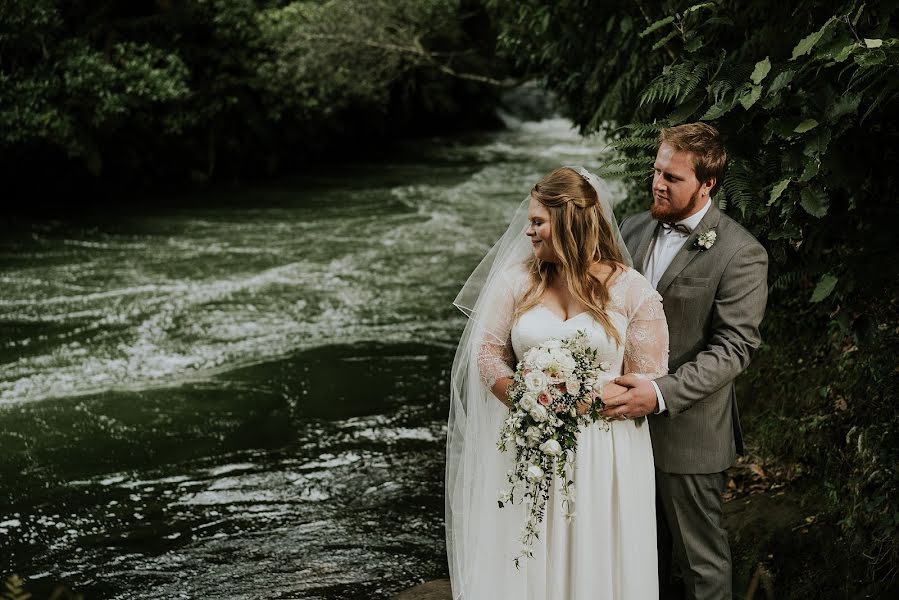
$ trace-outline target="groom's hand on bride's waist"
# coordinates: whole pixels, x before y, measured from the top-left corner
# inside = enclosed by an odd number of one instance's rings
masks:
[[[658,408],[658,400],[655,388],[649,380],[641,378],[635,375],[625,375],[615,379],[613,383],[617,388],[625,388],[623,392],[607,398],[604,390],[603,397],[605,407],[600,414],[604,417],[614,419],[637,418],[656,412]]]

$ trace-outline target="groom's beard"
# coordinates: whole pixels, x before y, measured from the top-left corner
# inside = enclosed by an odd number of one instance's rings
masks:
[[[696,211],[702,201],[699,191],[702,188],[697,188],[687,204],[682,209],[673,209],[670,204],[658,205],[654,198],[650,210],[652,218],[659,221],[674,222],[678,222],[688,217]]]

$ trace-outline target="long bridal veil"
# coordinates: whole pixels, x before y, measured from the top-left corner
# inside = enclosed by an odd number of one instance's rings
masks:
[[[489,566],[501,559],[505,568],[512,563],[511,557],[498,556],[496,512],[498,493],[505,483],[506,460],[502,460],[496,446],[500,425],[507,412],[481,380],[478,361],[479,350],[484,343],[507,344],[510,301],[520,286],[514,274],[523,272],[523,266],[532,253],[531,244],[525,234],[530,196],[517,208],[506,231],[472,273],[453,303],[469,317],[452,364],[449,414],[447,435],[446,500],[446,534],[448,559],[454,599],[476,600],[468,593],[474,589],[484,594],[483,580],[488,577],[499,578],[504,576]],[[627,264],[632,265],[614,216],[608,188],[602,180],[580,167],[573,167],[592,185],[598,194],[602,215],[609,224]],[[522,506],[507,506],[499,517],[514,527],[509,544],[514,546],[519,528],[524,522]]]

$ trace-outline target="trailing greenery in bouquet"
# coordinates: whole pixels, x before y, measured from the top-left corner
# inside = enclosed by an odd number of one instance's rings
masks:
[[[507,475],[510,487],[500,491],[499,508],[518,499],[525,502],[528,508],[528,518],[522,533],[522,552],[514,560],[517,568],[522,557],[532,557],[531,546],[538,537],[538,525],[543,519],[554,473],[561,484],[562,509],[567,519],[573,518],[572,495],[574,483],[572,477],[579,427],[599,420],[608,428],[608,424],[599,414],[603,406],[601,399],[603,385],[615,377],[609,374],[611,365],[600,361],[595,349],[590,347],[585,331],[579,331],[568,339],[551,339],[527,351],[518,365],[508,395],[513,407],[502,428],[498,445],[499,451],[516,451],[515,467]]]

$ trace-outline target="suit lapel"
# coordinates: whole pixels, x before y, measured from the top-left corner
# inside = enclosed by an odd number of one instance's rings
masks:
[[[645,274],[645,264],[649,247],[659,227],[659,222],[651,219],[641,235],[633,258],[634,264],[634,268],[638,270],[641,274]]]
[[[682,248],[678,252],[660,279],[656,289],[662,296],[673,281],[689,264],[700,252],[695,246],[696,237],[716,227],[720,220],[720,211],[713,200],[711,206],[696,228],[691,232]]]

